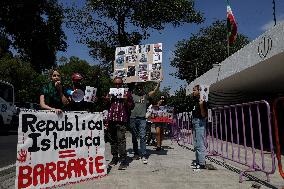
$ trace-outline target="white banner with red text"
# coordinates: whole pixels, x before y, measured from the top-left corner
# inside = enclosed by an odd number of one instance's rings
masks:
[[[20,112],[19,119],[18,138],[17,153],[15,188],[44,188],[56,186],[61,186],[67,184],[73,184],[87,180],[101,177],[107,175],[107,168],[105,158],[105,147],[103,121],[103,117],[102,113],[74,112],[66,112],[59,114],[49,111],[44,111],[24,110]]]

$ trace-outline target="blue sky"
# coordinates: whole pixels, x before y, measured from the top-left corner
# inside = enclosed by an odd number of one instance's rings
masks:
[[[163,70],[164,80],[161,84],[161,87],[169,86],[172,88],[171,92],[173,93],[180,85],[184,85],[187,83],[174,77],[169,74],[175,72],[175,68],[170,66],[170,61],[173,57],[173,52],[175,49],[175,44],[182,39],[188,39],[192,33],[198,32],[201,27],[205,27],[209,25],[217,19],[226,19],[226,0],[196,0],[195,5],[196,9],[202,12],[206,20],[204,23],[198,25],[194,24],[186,24],[178,28],[174,28],[171,26],[166,27],[166,29],[159,33],[160,32],[153,31],[150,38],[142,42],[142,44],[148,44],[161,42],[163,45]],[[274,25],[272,10],[272,0],[231,0],[230,4],[238,26],[238,32],[248,36],[252,41],[268,29]],[[68,47],[66,52],[59,52],[57,57],[66,56],[64,57],[76,56],[87,61],[92,64],[96,64],[98,62],[89,55],[89,49],[84,45],[76,42],[76,36],[73,31],[64,27],[64,30],[67,36],[67,41]],[[277,23],[284,20],[284,0],[275,0],[276,6],[276,15]],[[62,0],[64,4],[67,0]]]

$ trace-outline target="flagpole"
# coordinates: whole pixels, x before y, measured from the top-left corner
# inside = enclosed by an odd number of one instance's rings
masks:
[[[229,53],[230,49],[229,51],[230,46],[229,41],[229,37],[227,33],[227,54],[229,58]]]

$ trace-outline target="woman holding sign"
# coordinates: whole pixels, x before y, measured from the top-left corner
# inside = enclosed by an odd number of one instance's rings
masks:
[[[50,72],[49,77],[50,75],[50,82],[42,88],[40,95],[40,105],[42,109],[48,110],[52,110],[56,112],[58,114],[62,112],[62,109],[64,105],[68,104],[68,100],[67,99],[63,93],[61,81],[61,77],[59,71],[56,69],[52,69]]]

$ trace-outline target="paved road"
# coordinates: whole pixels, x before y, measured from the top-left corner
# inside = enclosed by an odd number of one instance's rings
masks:
[[[16,131],[10,131],[7,133],[0,133],[0,169],[7,166],[11,164],[15,164],[16,159],[17,143],[18,138],[17,133]]]

